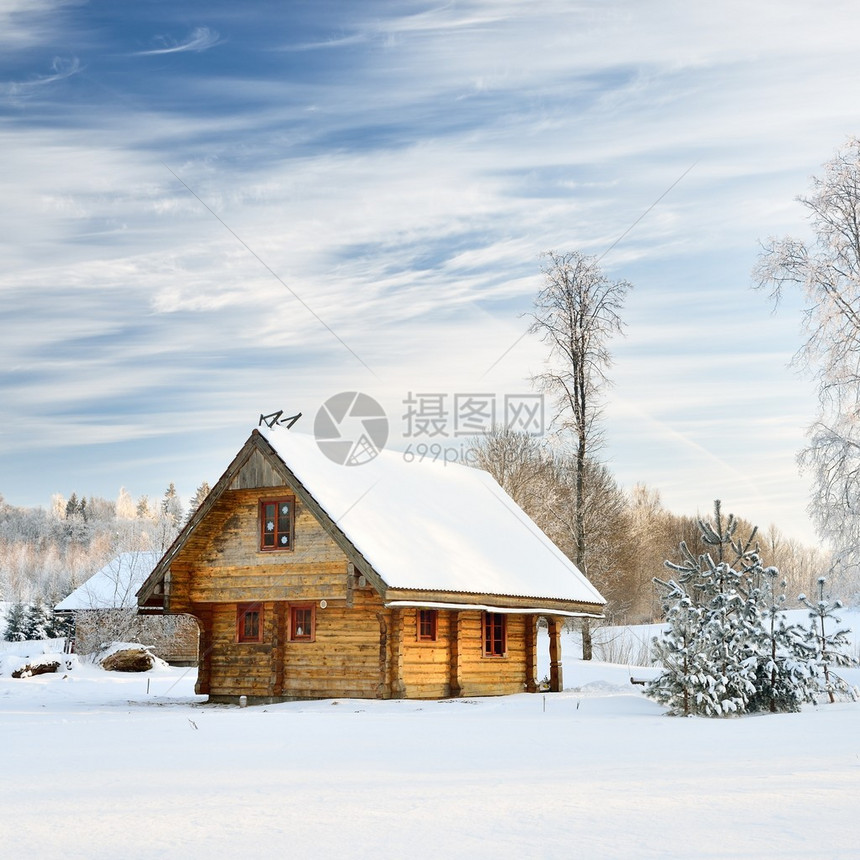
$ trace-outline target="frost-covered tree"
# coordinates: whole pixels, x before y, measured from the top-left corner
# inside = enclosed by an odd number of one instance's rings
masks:
[[[68,638],[74,635],[74,621],[73,616],[52,612],[47,622],[46,628],[47,638]]]
[[[53,609],[40,598],[38,598],[26,608],[24,619],[24,640],[38,640],[51,638],[53,623]]]
[[[194,514],[209,494],[211,489],[208,483],[205,481],[199,485],[189,504],[189,508],[186,517],[186,523]]]
[[[654,638],[654,654],[665,670],[647,686],[647,694],[668,707],[671,714],[718,716],[756,711],[796,711],[804,701],[812,701],[816,687],[809,664],[811,653],[803,631],[787,623],[784,611],[785,596],[778,584],[779,570],[763,565],[754,527],[746,540],[738,537],[739,521],[732,515],[725,519],[717,500],[712,522],[699,521],[701,541],[708,550],[696,556],[683,541],[680,546],[681,561],[665,563],[675,576],[668,580],[654,579],[663,590],[667,630],[662,638]]]
[[[4,632],[4,640],[13,642],[26,640],[27,608],[24,604],[17,602],[10,607],[6,622],[6,628]]]
[[[535,298],[531,332],[538,334],[549,349],[547,369],[535,378],[535,382],[555,399],[558,411],[556,420],[562,434],[573,440],[574,490],[572,514],[575,530],[575,546],[574,561],[580,570],[588,574],[588,544],[586,498],[586,471],[590,461],[594,460],[600,437],[599,417],[603,403],[602,396],[608,384],[607,374],[611,361],[608,342],[623,329],[620,312],[627,294],[632,287],[628,281],[612,281],[603,274],[596,259],[577,252],[561,253],[550,251],[546,254],[547,264],[543,267],[544,285]],[[583,624],[583,659],[591,659],[591,639],[586,620]]]
[[[757,582],[749,592],[744,614],[748,655],[747,659],[755,663],[754,691],[747,703],[747,711],[796,712],[804,702],[813,702],[817,686],[810,664],[811,650],[807,642],[807,630],[788,623],[784,610],[786,581],[779,579],[779,571],[772,566],[763,570]]]
[[[62,494],[56,493],[51,496],[50,513],[53,518],[57,520],[61,520],[65,518],[67,502]]]
[[[164,494],[161,504],[161,510],[162,516],[170,520],[173,525],[178,528],[181,524],[183,519],[183,511],[181,502],[173,482],[171,482]]]
[[[744,543],[735,538],[739,521],[731,514],[724,522],[720,501],[715,501],[713,523],[700,520],[701,538],[711,551],[695,556],[683,541],[680,545],[681,562],[665,562],[675,576],[667,581],[654,579],[665,592],[666,617],[669,627],[663,639],[654,639],[654,655],[664,666],[664,672],[648,685],[647,693],[675,714],[717,716],[743,712],[754,691],[755,664],[747,660],[744,611],[751,580],[761,569],[760,559],[753,546],[755,530]]]
[[[600,436],[598,420],[603,403],[602,394],[608,384],[607,373],[611,360],[608,341],[623,330],[620,311],[631,284],[625,281],[612,281],[603,274],[594,258],[575,252],[561,254],[551,251],[546,254],[548,262],[543,268],[544,285],[536,297],[531,331],[538,334],[549,348],[548,368],[534,380],[556,399],[559,426],[573,437],[574,445],[575,477],[575,513],[577,524],[577,546],[575,562],[586,572],[587,538],[585,524],[585,474],[589,458],[593,458]]]
[[[663,673],[647,685],[646,694],[669,708],[669,712],[675,715],[693,715],[703,710],[702,699],[707,696],[710,700],[710,692],[707,688],[707,680],[711,674],[711,663],[703,633],[704,613],[677,582],[661,582],[666,588],[666,601],[665,618],[667,629],[662,638],[653,640],[653,655],[664,669]]]
[[[808,432],[809,444],[800,456],[800,462],[813,478],[810,510],[821,536],[835,549],[836,570],[855,591],[860,590],[860,138],[852,138],[824,167],[824,177],[812,179],[812,194],[798,199],[806,209],[815,237],[811,245],[789,238],[768,240],[753,275],[758,285],[769,289],[778,301],[786,288],[799,290],[806,298],[805,321],[807,340],[795,359],[810,371],[818,383],[819,412]]]
[[[160,511],[156,524],[155,548],[164,551],[170,546],[181,528],[183,520],[183,509],[174,484],[172,481],[166,490],[161,502]]]
[[[117,518],[129,520],[135,518],[137,514],[134,501],[128,492],[125,487],[121,487],[119,491],[115,504],[115,513]]]
[[[849,642],[849,630],[838,627],[840,620],[834,613],[843,606],[840,600],[828,600],[825,596],[826,577],[820,577],[818,581],[819,591],[818,600],[814,603],[801,593],[799,599],[808,608],[811,625],[807,633],[807,639],[814,654],[813,661],[814,668],[822,689],[826,692],[831,703],[835,702],[835,694],[847,686],[832,671],[832,667],[851,665],[853,661],[848,652]]]

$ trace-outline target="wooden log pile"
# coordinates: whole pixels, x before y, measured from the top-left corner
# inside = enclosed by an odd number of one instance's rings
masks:
[[[12,677],[17,679],[30,677],[43,674],[55,673],[59,667],[59,661],[51,660],[25,664],[12,672]]]
[[[102,668],[108,671],[131,672],[145,672],[153,668],[155,664],[155,656],[145,648],[128,648],[119,650],[103,658],[100,662]]]

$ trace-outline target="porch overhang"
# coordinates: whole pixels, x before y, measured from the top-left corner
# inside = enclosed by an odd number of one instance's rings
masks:
[[[549,606],[527,606],[521,607],[499,606],[483,603],[454,603],[435,601],[407,600],[387,601],[384,606],[391,609],[408,608],[435,609],[461,611],[484,611],[505,614],[530,615],[539,615],[578,618],[590,618],[599,619],[603,618],[602,613],[594,612],[562,610]]]

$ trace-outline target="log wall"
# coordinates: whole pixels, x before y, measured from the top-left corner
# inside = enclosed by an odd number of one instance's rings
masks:
[[[218,700],[246,695],[253,698],[272,699],[357,697],[362,698],[387,697],[389,693],[389,652],[387,638],[384,644],[384,662],[380,660],[380,615],[386,622],[388,614],[383,608],[381,599],[368,588],[355,590],[352,609],[345,602],[315,608],[315,635],[313,641],[289,641],[289,602],[265,601],[259,604],[262,614],[262,642],[238,642],[236,633],[237,603],[200,605],[196,607],[201,628],[201,644],[208,652],[201,656],[197,691]]]
[[[353,597],[354,607],[348,609],[345,604],[316,610],[316,633],[314,642],[286,642],[284,661],[284,684],[282,695],[297,698],[319,698],[346,697],[367,698],[384,697],[386,690],[380,688],[381,673],[386,667],[380,667],[380,626],[377,613],[384,613],[381,599],[367,589],[358,589]]]
[[[451,626],[451,614],[444,611],[438,611],[437,634],[436,641],[418,641],[417,620],[418,611],[414,609],[406,609],[397,612],[397,625],[400,635],[399,676],[401,684],[400,695],[412,698],[442,698],[451,695],[450,678],[450,656],[449,637]]]
[[[482,611],[438,611],[437,642],[422,642],[417,639],[417,609],[405,609],[398,612],[400,634],[399,653],[395,653],[400,682],[399,694],[409,698],[439,698],[452,696],[503,695],[533,689],[534,640],[527,635],[534,625],[534,616],[507,615],[507,651],[505,657],[486,657],[483,652]]]
[[[459,671],[460,694],[464,696],[491,695],[504,695],[523,692],[527,689],[526,630],[526,619],[530,616],[507,615],[507,651],[505,657],[484,657],[483,649],[482,613],[477,611],[460,611],[460,648]]]
[[[170,566],[169,609],[171,613],[190,611],[193,604],[262,601],[338,600],[346,597],[347,558],[311,513],[296,499],[293,548],[289,550],[260,551],[259,501],[265,498],[293,497],[287,488],[226,491],[190,536]]]

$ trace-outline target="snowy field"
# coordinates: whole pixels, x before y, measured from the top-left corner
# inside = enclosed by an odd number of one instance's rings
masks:
[[[649,676],[656,670],[566,660],[564,693],[439,702],[338,700],[245,708],[201,705],[193,693],[194,670],[168,668],[137,675],[109,673],[92,666],[19,680],[0,676],[0,851],[3,857],[134,858],[247,856],[400,857],[835,858],[860,856],[860,831],[856,813],[860,784],[860,704],[846,703],[809,708],[800,714],[717,720],[667,718],[629,682],[630,674]]]

